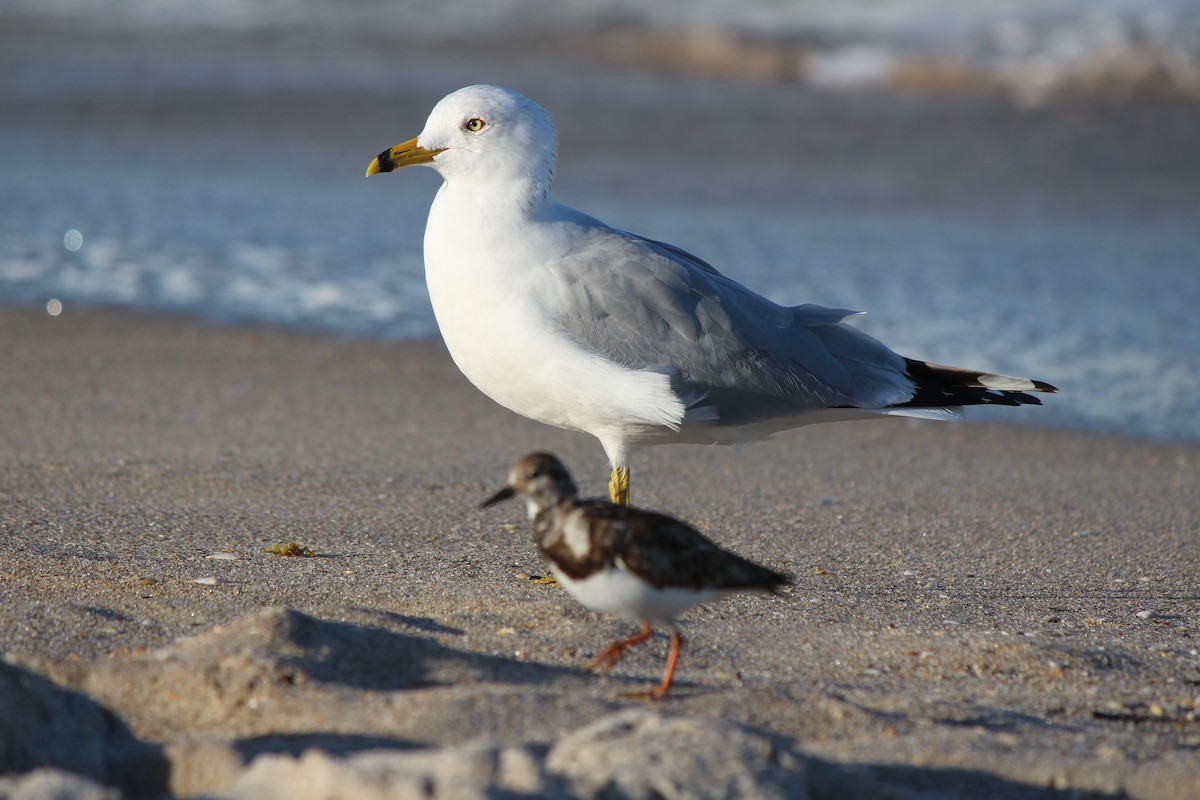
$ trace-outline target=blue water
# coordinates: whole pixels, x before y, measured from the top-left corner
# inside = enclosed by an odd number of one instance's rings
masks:
[[[518,86],[555,112],[563,133],[558,198],[620,226],[681,245],[781,303],[815,302],[867,311],[862,327],[909,356],[1041,378],[1063,389],[1020,421],[1182,440],[1200,440],[1200,113],[1185,100],[1069,103],[1023,112],[1002,99],[831,96],[780,83],[737,83],[583,65],[551,71],[511,55],[481,64],[424,53],[368,54],[337,47],[312,54],[236,38],[173,40],[96,36],[76,42],[42,31],[2,43],[6,67],[0,77],[0,303],[27,305],[103,305],[400,339],[437,336],[424,286],[420,248],[424,219],[438,179],[426,169],[364,179],[365,164],[381,149],[418,133],[430,104],[461,84],[486,80]]]

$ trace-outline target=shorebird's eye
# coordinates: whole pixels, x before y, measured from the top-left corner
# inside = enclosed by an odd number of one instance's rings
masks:
[[[484,128],[486,124],[485,121],[479,118],[472,118],[465,123],[465,129],[471,132],[478,132]]]

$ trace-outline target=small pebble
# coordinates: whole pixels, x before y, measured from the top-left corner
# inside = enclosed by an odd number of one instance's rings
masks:
[[[239,559],[238,558],[237,554],[230,552],[218,552],[206,556],[207,559],[218,560],[225,560],[230,561]]]
[[[1151,610],[1142,610],[1136,613],[1136,617],[1143,619],[1150,619],[1156,616],[1155,612]]]

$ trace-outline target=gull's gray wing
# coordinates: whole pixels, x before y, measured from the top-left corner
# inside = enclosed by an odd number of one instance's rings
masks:
[[[880,407],[910,399],[914,384],[905,371],[905,359],[843,321],[857,312],[811,305],[782,307],[729,279],[707,263],[673,246],[601,226],[591,226],[585,240],[546,266],[539,289],[560,330],[586,348],[621,364],[670,372],[680,394],[703,399],[703,405],[715,407],[721,424],[738,425],[824,407]]]

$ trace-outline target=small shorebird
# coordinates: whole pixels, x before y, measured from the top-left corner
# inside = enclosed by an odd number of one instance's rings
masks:
[[[640,633],[607,646],[587,667],[609,670],[629,648],[650,639],[654,623],[670,629],[670,650],[662,680],[656,688],[640,693],[658,700],[670,691],[683,642],[674,618],[690,608],[739,591],[758,590],[772,592],[791,581],[787,576],[755,564],[719,547],[689,525],[669,516],[616,504],[603,500],[579,500],[576,487],[563,464],[550,453],[533,453],[521,458],[508,474],[507,485],[483,503],[483,508],[519,496],[526,500],[538,548],[560,584],[579,602],[594,610],[611,613],[642,623]]]
[[[439,329],[457,366],[479,390],[514,412],[556,427],[589,433],[599,439],[611,463],[610,498],[629,505],[631,455],[640,446],[665,443],[737,444],[810,423],[894,415],[948,419],[962,406],[1041,404],[1030,392],[1056,392],[1044,382],[934,364],[904,357],[845,322],[860,312],[814,305],[781,306],[724,276],[711,265],[676,246],[622,231],[552,200],[551,187],[557,156],[556,131],[546,110],[511,89],[471,85],[438,101],[419,136],[383,151],[368,165],[367,176],[413,165],[433,167],[444,179],[430,210],[424,240],[426,280]],[[735,160],[748,142],[732,142],[712,157]],[[627,149],[640,150],[635,121]]]

